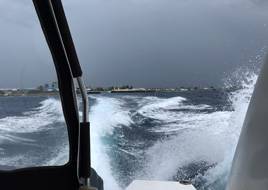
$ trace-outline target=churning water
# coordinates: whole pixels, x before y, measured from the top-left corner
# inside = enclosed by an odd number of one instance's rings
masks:
[[[137,179],[180,180],[184,179],[191,180],[198,189],[224,190],[225,186],[240,131],[254,86],[257,76],[256,74],[247,75],[246,80],[240,81],[242,88],[230,91],[209,89],[169,93],[135,94],[108,94],[92,95],[90,99],[91,103],[90,114],[92,137],[92,165],[103,178],[106,190],[117,190],[124,189],[132,180]],[[31,166],[57,165],[66,163],[68,159],[68,139],[63,116],[59,99],[51,97],[0,97],[0,165],[20,167]]]

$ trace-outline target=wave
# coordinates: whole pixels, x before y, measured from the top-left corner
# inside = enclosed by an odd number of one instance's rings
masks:
[[[53,126],[51,125],[57,122],[64,122],[64,119],[61,108],[61,102],[55,99],[51,98],[41,102],[39,107],[35,108],[31,111],[23,113],[23,116],[17,116],[7,117],[0,119],[0,132],[3,133],[11,132],[20,133],[31,133],[42,130],[47,130],[51,128],[48,128]]]
[[[146,158],[143,171],[137,173],[137,178],[155,180],[172,180],[174,176],[176,176],[178,169],[192,163],[201,162],[215,163],[224,159],[223,151],[225,146],[224,143],[225,141],[224,136],[221,136],[222,132],[227,128],[231,113],[230,111],[206,112],[196,112],[196,111],[212,109],[210,105],[201,104],[193,105],[186,103],[187,99],[182,97],[163,98],[147,97],[143,100],[144,107],[143,105],[137,112],[143,116],[151,118],[151,119],[161,121],[161,123],[152,128],[150,131],[156,133],[172,134],[166,138],[162,138],[155,143],[145,151],[145,158]],[[188,112],[184,110],[188,108]],[[210,156],[212,152],[214,156]]]
[[[161,122],[159,126],[152,129],[153,132],[169,133],[173,133],[180,130],[190,128],[195,128],[198,122],[206,122],[207,117],[209,117],[209,114],[200,113],[197,111],[205,110],[209,110],[213,108],[208,105],[202,104],[196,105],[186,104],[187,99],[182,97],[163,98],[149,97],[145,97],[142,101],[144,106],[143,106],[136,112],[143,116]]]
[[[69,154],[69,144],[67,142],[62,145],[58,147],[55,147],[54,152],[54,156],[47,161],[42,165],[46,166],[60,166],[66,164],[68,162]]]
[[[241,81],[241,89],[229,94],[229,99],[232,105],[234,111],[217,111],[210,113],[193,113],[189,112],[173,113],[168,110],[177,107],[184,107],[183,102],[185,99],[178,97],[165,100],[159,100],[159,102],[149,104],[142,107],[140,113],[154,119],[162,120],[164,124],[153,130],[156,132],[167,132],[173,134],[178,133],[166,139],[161,139],[146,151],[146,165],[144,171],[137,176],[140,178],[146,179],[167,180],[174,180],[174,176],[178,174],[178,170],[196,163],[207,163],[211,166],[203,173],[197,173],[195,177],[192,181],[197,186],[203,183],[199,189],[224,189],[227,181],[229,172],[237,143],[246,112],[257,78],[257,74],[253,73],[247,73],[247,81]],[[199,109],[206,109],[210,106],[202,105],[190,106]]]
[[[177,109],[186,110],[192,110],[190,111],[196,110],[211,109],[211,106],[202,104],[198,105],[188,105],[184,103],[187,99],[183,97],[174,97],[165,99],[165,98],[150,97],[146,97],[142,100],[142,104],[143,106],[137,111],[142,115],[153,119],[162,120],[175,120],[180,117],[178,117],[177,113],[176,112],[173,116],[171,113],[173,112],[166,113],[169,111],[173,111],[174,109],[179,110]]]
[[[40,102],[38,107],[34,108],[30,111],[24,112],[21,116],[17,116],[7,117],[0,119],[0,146],[3,147],[0,151],[1,156],[0,165],[12,166],[16,168],[20,168],[36,166],[61,165],[67,162],[68,158],[68,145],[62,145],[60,139],[57,145],[52,148],[48,150],[48,146],[43,146],[39,141],[39,134],[47,134],[44,136],[49,136],[46,132],[53,130],[53,131],[57,128],[65,127],[64,123],[64,119],[61,107],[61,101],[53,98],[50,98]],[[41,150],[41,149],[45,151],[41,153],[36,152]],[[9,152],[8,147],[12,147]],[[62,133],[63,137],[65,133]],[[36,138],[34,134],[37,134]]]

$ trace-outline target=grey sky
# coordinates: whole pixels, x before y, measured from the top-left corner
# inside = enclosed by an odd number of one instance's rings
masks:
[[[261,49],[268,45],[268,4],[266,0],[66,0],[63,1],[77,50],[88,84],[95,86],[103,86],[129,84],[136,86],[154,87],[158,86],[203,85],[212,85],[219,84],[224,76],[242,65],[248,64],[249,59],[259,54]],[[51,57],[47,47],[36,16],[33,7],[31,0],[0,0],[0,26],[1,30],[0,41],[0,88],[13,87],[31,87],[56,79]]]

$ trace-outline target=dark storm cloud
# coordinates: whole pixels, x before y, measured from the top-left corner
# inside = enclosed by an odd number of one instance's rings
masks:
[[[0,3],[0,26],[1,30],[0,41],[0,61],[1,65],[0,76],[0,88],[16,87],[20,87],[24,88],[39,85],[56,77],[51,63],[51,59],[42,33],[31,1],[21,0],[2,0]]]
[[[249,58],[257,55],[258,51],[268,44],[267,9],[261,6],[265,2],[254,0],[206,0],[200,1],[186,0],[77,0],[65,0],[64,4],[77,49],[88,83],[94,86],[129,84],[137,86],[166,86],[189,85],[204,85],[219,84],[224,73],[229,72],[240,65],[248,62]],[[30,1],[6,1],[6,10],[0,5],[0,27],[6,27],[0,40],[0,49],[3,54],[0,59],[1,63],[7,63],[0,72],[1,76],[4,80],[0,82],[0,86],[15,86],[22,85],[35,86],[43,82],[55,79],[54,71],[52,66],[51,59]],[[15,70],[16,74],[12,80],[7,73],[11,70]],[[13,10],[10,14],[9,8]]]
[[[255,4],[261,6],[268,6],[268,1],[266,0],[250,0]]]

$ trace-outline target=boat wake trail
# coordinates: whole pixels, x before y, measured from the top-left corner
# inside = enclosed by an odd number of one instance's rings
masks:
[[[242,88],[228,93],[226,105],[224,103],[220,108],[212,104],[207,103],[201,101],[198,103],[190,97],[176,96],[169,97],[159,96],[126,95],[110,96],[96,96],[97,103],[92,108],[91,115],[93,130],[95,146],[93,155],[95,155],[94,164],[99,172],[103,176],[108,189],[116,189],[125,188],[133,179],[182,180],[190,180],[199,189],[215,189],[219,190],[224,189],[240,132],[257,76],[256,74],[252,74],[247,82],[241,82]]]
[[[129,116],[129,112],[121,109],[122,104],[121,101],[114,98],[100,97],[95,98],[96,103],[95,104],[90,111],[91,130],[92,154],[91,152],[92,158],[92,165],[103,179],[104,181],[104,189],[119,190],[120,188],[118,184],[113,176],[116,176],[111,166],[111,159],[109,159],[110,155],[108,153],[109,149],[111,149],[111,145],[108,137],[114,135],[114,129],[123,126],[121,125],[128,126],[133,122]]]

